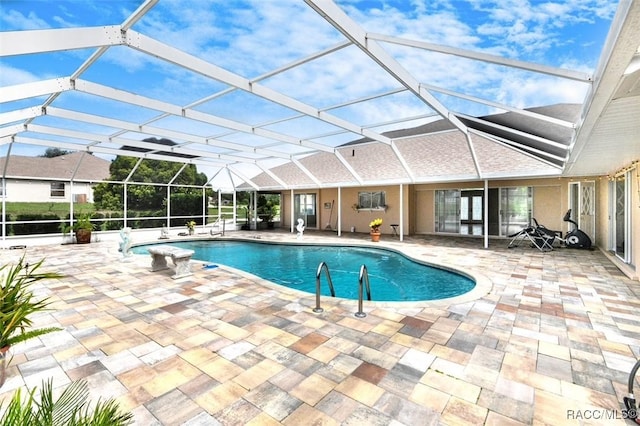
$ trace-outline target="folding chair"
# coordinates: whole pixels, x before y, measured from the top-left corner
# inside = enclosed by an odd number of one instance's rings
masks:
[[[514,248],[519,246],[522,241],[528,241],[532,247],[536,247],[540,251],[545,252],[553,250],[553,242],[555,241],[556,235],[554,231],[549,230],[543,226],[537,225],[537,221],[534,220],[537,226],[529,226],[516,233],[508,236],[513,239],[509,243],[508,248]]]

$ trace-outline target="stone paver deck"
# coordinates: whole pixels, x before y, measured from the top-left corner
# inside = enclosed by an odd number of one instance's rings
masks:
[[[35,326],[61,326],[64,330],[12,347],[13,358],[0,399],[8,399],[19,386],[35,386],[50,377],[59,388],[79,379],[87,379],[94,399],[112,397],[133,414],[137,425],[479,425],[603,424],[625,424],[622,402],[630,370],[640,354],[640,284],[625,277],[600,251],[556,250],[545,254],[528,247],[507,250],[508,240],[491,240],[491,249],[483,249],[481,239],[414,237],[402,242],[385,235],[380,245],[397,248],[421,259],[460,267],[482,278],[488,286],[474,296],[443,302],[392,304],[365,303],[366,318],[356,318],[357,302],[322,299],[323,313],[312,313],[315,297],[279,287],[223,267],[208,269],[194,265],[194,275],[174,281],[170,272],[150,273],[150,256],[137,256],[123,262],[116,243],[31,247],[24,250],[1,250],[2,264],[24,254],[31,260],[46,258],[44,269],[65,274],[63,279],[42,283],[36,294],[51,297],[53,310],[36,318]],[[352,234],[338,238],[331,233],[306,233],[303,242],[365,242],[365,237]],[[295,241],[295,234],[272,232],[246,232],[233,235]]]

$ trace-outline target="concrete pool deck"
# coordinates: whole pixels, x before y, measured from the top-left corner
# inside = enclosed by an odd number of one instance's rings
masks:
[[[64,273],[63,279],[42,283],[37,294],[50,296],[53,310],[36,318],[35,326],[60,325],[64,330],[15,346],[0,398],[7,399],[20,386],[33,387],[52,377],[57,388],[79,379],[87,379],[94,399],[112,397],[133,414],[138,425],[262,425],[339,424],[352,425],[603,424],[625,424],[622,402],[630,370],[640,354],[640,284],[625,277],[601,252],[560,249],[546,253],[527,247],[507,249],[508,240],[491,240],[489,249],[482,248],[482,240],[467,238],[413,237],[401,242],[385,234],[379,246],[397,249],[427,262],[449,265],[489,280],[480,292],[445,301],[396,304],[364,303],[365,318],[356,318],[357,302],[322,298],[323,313],[314,313],[315,295],[302,294],[222,267],[207,269],[194,262],[192,277],[173,280],[170,271],[150,273],[150,256],[137,255],[124,262],[115,242],[29,247],[25,250],[2,250],[2,265],[25,254],[30,260],[46,259],[43,270]],[[304,232],[303,242],[367,243],[367,235]],[[292,233],[245,231],[228,235],[283,241],[297,241]]]

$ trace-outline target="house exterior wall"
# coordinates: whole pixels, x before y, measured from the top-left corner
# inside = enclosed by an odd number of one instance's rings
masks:
[[[341,202],[340,206],[337,188],[324,189],[296,190],[293,194],[316,194],[317,200],[317,229],[323,230],[328,229],[327,225],[330,224],[332,230],[337,230],[338,214],[339,208],[341,215],[341,232],[350,232],[353,226],[356,232],[369,232],[369,223],[376,218],[383,218],[383,225],[381,229],[383,234],[392,234],[391,224],[399,224],[401,211],[400,204],[400,185],[392,186],[350,187],[341,189]],[[385,198],[387,206],[386,210],[357,210],[352,207],[358,203],[358,193],[364,191],[385,191]],[[290,228],[292,220],[291,215],[291,207],[292,199],[290,190],[281,193],[282,204],[281,211],[281,227]],[[402,188],[405,206],[403,213],[405,226],[409,223],[410,215],[408,208],[409,186],[405,185]],[[329,207],[333,202],[333,212],[330,207],[325,208],[325,203]],[[406,227],[405,233],[409,232]]]
[[[81,202],[93,202],[93,189],[91,184],[79,182],[74,182],[73,187],[69,182],[65,182],[65,187],[64,196],[51,196],[51,181],[45,181],[23,180],[13,179],[7,179],[5,183],[6,189],[5,200],[8,202],[59,202],[70,203],[74,194],[79,201],[84,198]]]
[[[489,181],[488,188],[497,188],[529,186],[533,188],[532,216],[549,229],[561,230],[564,234],[572,229],[572,225],[562,220],[569,207],[570,184],[577,182],[584,184],[593,182],[595,191],[595,233],[587,232],[595,245],[611,257],[613,262],[632,278],[639,279],[636,266],[640,264],[640,173],[632,172],[630,210],[631,217],[632,255],[630,264],[625,264],[610,253],[612,227],[611,208],[611,187],[606,177],[516,179]],[[383,219],[382,233],[392,234],[391,224],[400,223],[400,185],[384,186],[352,187],[340,189],[341,201],[339,204],[337,188],[293,191],[296,193],[315,193],[318,201],[318,229],[325,230],[329,222],[333,231],[337,231],[338,207],[340,203],[341,222],[341,233],[349,233],[353,227],[357,233],[369,233],[369,221],[379,217]],[[402,185],[404,207],[403,215],[405,235],[424,234],[431,234],[435,232],[435,190],[456,189],[467,190],[484,188],[484,181],[470,181],[432,184]],[[387,211],[356,210],[352,207],[358,203],[358,194],[362,191],[386,191]],[[291,227],[291,191],[282,192],[282,227]],[[324,207],[325,203],[333,203],[333,210]]]
[[[627,264],[613,254],[612,240],[613,238],[613,205],[615,202],[615,196],[612,183],[613,177],[618,173],[612,170],[610,179],[604,176],[599,179],[596,186],[597,196],[596,200],[597,212],[597,217],[596,226],[598,231],[595,242],[605,253],[608,253],[611,260],[617,266],[628,276],[636,280],[640,280],[640,272],[638,268],[640,264],[640,169],[638,163],[635,163],[635,167],[631,168],[630,174],[631,178],[627,183],[630,187],[630,193],[628,213],[630,214],[631,257],[629,263]]]

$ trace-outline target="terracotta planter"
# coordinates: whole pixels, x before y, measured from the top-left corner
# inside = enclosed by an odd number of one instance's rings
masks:
[[[6,378],[7,351],[9,350],[10,346],[7,346],[0,348],[0,388],[4,385]]]
[[[380,232],[376,232],[372,231],[370,232],[371,238],[371,240],[374,242],[379,242],[381,233]]]
[[[91,242],[91,236],[92,232],[91,230],[83,229],[79,229],[75,231],[76,241],[77,244],[87,244]]]

